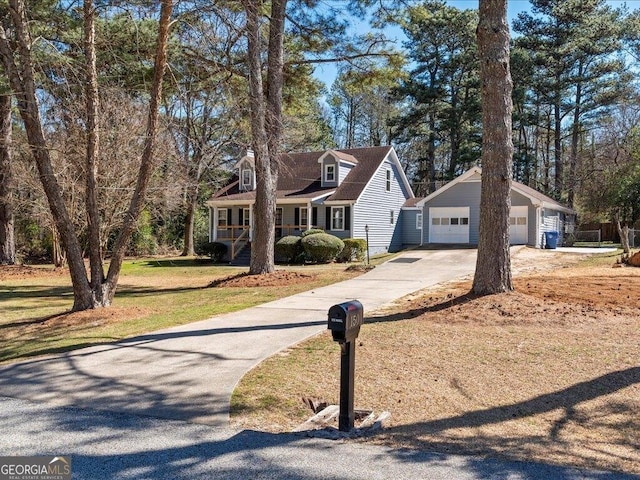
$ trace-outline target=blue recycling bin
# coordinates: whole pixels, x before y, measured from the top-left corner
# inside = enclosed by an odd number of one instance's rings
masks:
[[[545,248],[548,249],[556,249],[557,247],[558,238],[559,234],[557,231],[550,231],[544,233],[545,237]]]

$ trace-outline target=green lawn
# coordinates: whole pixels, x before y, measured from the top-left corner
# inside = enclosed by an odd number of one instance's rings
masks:
[[[112,307],[84,312],[69,313],[73,303],[72,291],[68,274],[54,273],[52,267],[41,267],[41,274],[3,280],[0,285],[0,362],[4,363],[35,356],[64,351],[115,340],[172,326],[205,319],[215,315],[235,311],[356,276],[359,272],[347,271],[348,264],[336,264],[287,267],[287,270],[312,275],[309,281],[292,283],[286,286],[270,286],[249,288],[209,287],[210,283],[214,280],[246,272],[247,268],[203,264],[195,259],[176,258],[128,260],[123,264],[116,296]],[[375,258],[375,264],[384,261],[388,256]]]

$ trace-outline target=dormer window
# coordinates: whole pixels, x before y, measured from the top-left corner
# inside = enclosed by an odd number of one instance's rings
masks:
[[[325,182],[335,182],[335,165],[331,164],[327,164],[326,166],[325,164]]]
[[[252,185],[252,173],[251,169],[247,168],[246,168],[242,170],[242,187],[247,188],[245,189],[250,189]]]

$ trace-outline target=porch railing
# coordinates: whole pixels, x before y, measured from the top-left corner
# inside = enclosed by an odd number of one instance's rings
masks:
[[[231,259],[234,259],[235,257],[249,241],[249,226],[245,225],[229,225],[225,226],[217,226],[217,241],[224,242],[229,242],[231,246]],[[307,225],[291,224],[284,224],[280,225],[276,225],[276,239],[289,235],[298,235],[309,228]],[[312,226],[310,228],[317,228]]]
[[[249,230],[247,227],[238,237],[235,241],[232,242],[231,247],[231,260],[233,260],[236,256],[248,242]],[[241,243],[243,244],[238,248]]]

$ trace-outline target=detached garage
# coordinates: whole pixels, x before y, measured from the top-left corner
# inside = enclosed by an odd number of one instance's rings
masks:
[[[479,232],[481,180],[481,168],[474,167],[423,199],[419,199],[406,213],[415,215],[414,210],[421,212],[421,221],[407,223],[411,225],[416,224],[417,234],[406,235],[407,238],[421,238],[420,244],[464,244],[477,245]],[[509,222],[510,243],[516,245],[527,245],[544,248],[544,231],[558,231],[561,245],[564,232],[570,230],[575,224],[576,212],[530,187],[513,181],[511,195],[511,208]]]

